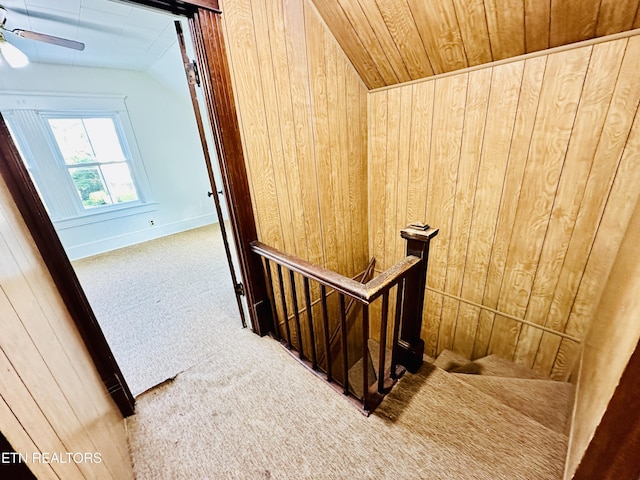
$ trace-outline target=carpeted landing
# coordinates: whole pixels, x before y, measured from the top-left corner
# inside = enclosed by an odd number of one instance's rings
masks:
[[[74,268],[116,359],[133,394],[137,395],[216,354],[217,337],[224,336],[226,330],[237,330],[242,328],[218,223],[206,226],[73,262]]]
[[[228,331],[226,347],[210,358],[138,398],[136,415],[127,420],[137,479],[387,479],[562,479],[567,440],[565,431],[572,395],[570,386],[540,378],[513,378],[518,368],[509,370],[506,362],[487,357],[474,366],[465,360],[453,368],[465,366],[476,373],[449,373],[438,365],[451,368],[451,364],[443,365],[449,352],[434,363],[425,363],[417,374],[406,374],[373,414],[367,418],[320,379],[304,369],[274,340],[258,337],[247,330]],[[497,371],[506,377],[493,376]]]

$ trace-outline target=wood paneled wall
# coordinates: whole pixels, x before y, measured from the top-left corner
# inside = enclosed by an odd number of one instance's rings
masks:
[[[640,191],[640,157],[638,153],[640,126],[636,114],[640,98],[640,35],[401,86],[374,91],[369,94],[369,177],[370,251],[384,270],[404,255],[399,230],[411,221],[426,221],[441,231],[432,243],[423,329],[427,354],[434,355],[447,348],[474,359],[493,352],[559,379],[569,376],[578,351],[578,342],[586,332]]]
[[[116,480],[134,478],[122,415],[112,401],[97,372],[80,336],[59,295],[56,288],[4,182],[0,179],[0,371],[0,429],[17,452],[26,455],[28,466],[38,479],[61,478],[69,479],[100,478]],[[33,462],[33,454],[39,452],[62,454],[66,452],[100,454],[100,463],[80,462]]]
[[[607,280],[606,287],[595,314],[592,326],[586,337],[577,387],[577,391],[565,479],[572,478],[609,404],[632,354],[637,347],[640,336],[640,255],[640,202],[636,207],[612,270]],[[640,154],[640,144],[636,143],[635,155]]]
[[[312,5],[305,0],[235,0],[221,2],[227,46],[249,178],[260,240],[284,251],[349,276],[365,270],[367,263],[367,191],[366,187],[367,89]]]
[[[429,0],[313,0],[331,30],[369,88],[392,85],[541,50],[629,30],[640,26],[638,15],[639,0]]]

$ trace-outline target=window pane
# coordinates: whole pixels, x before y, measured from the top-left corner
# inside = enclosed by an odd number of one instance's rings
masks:
[[[88,136],[94,151],[97,161],[102,163],[107,162],[115,162],[126,161],[114,124],[113,119],[109,118],[85,118],[84,122]]]
[[[48,121],[62,155],[65,163],[70,165],[95,162],[96,160],[84,126],[81,119],[49,119]]]
[[[114,203],[120,203],[134,201],[138,200],[138,196],[134,184],[128,165],[125,163],[114,164],[104,165],[100,167],[103,174]]]
[[[98,167],[83,167],[81,168],[73,168],[69,169],[72,178],[79,195],[85,208],[89,208],[113,203],[105,187],[101,176]]]

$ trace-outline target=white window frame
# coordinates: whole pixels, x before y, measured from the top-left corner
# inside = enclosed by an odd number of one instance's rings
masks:
[[[119,142],[125,157],[125,161],[129,168],[136,192],[137,199],[128,202],[114,203],[90,207],[84,205],[78,195],[73,195],[78,212],[78,216],[82,216],[88,213],[101,212],[138,205],[145,203],[143,193],[140,188],[137,173],[127,139],[122,127],[119,112],[106,112],[102,111],[82,112],[40,111],[38,115],[43,123],[43,127],[46,131],[49,144],[56,160],[55,165],[67,173],[65,177],[69,188],[77,191],[70,174],[70,169],[88,166],[101,166],[99,161],[89,164],[70,165],[66,163],[52,129],[49,120],[54,119],[83,119],[99,118],[112,120]]]
[[[14,135],[27,167],[57,228],[63,229],[156,210],[158,204],[152,200],[152,194],[148,179],[125,104],[125,96],[102,96],[32,95],[21,93],[2,93],[0,97],[0,109]],[[135,201],[103,205],[87,208],[83,205],[63,158],[48,121],[51,118],[112,118],[133,179],[138,197]],[[60,188],[61,183],[64,187],[62,194]]]

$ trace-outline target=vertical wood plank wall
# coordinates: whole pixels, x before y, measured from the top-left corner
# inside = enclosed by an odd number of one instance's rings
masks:
[[[397,232],[411,221],[425,221],[441,230],[432,244],[423,328],[427,354],[436,355],[446,347],[473,359],[494,353],[562,380],[570,375],[579,350],[578,343],[553,332],[559,332],[580,340],[585,335],[639,194],[640,162],[634,142],[640,130],[636,117],[640,96],[640,35],[447,76],[375,91],[369,93],[369,246],[380,270],[387,268],[405,255]],[[551,333],[508,318],[514,317],[548,328]],[[483,305],[506,315],[498,314],[472,304]]]
[[[51,278],[4,182],[0,178],[0,323],[1,327],[0,346],[0,429],[17,453],[26,454],[29,461],[36,452],[65,453],[100,453],[101,463],[27,462],[33,473],[40,479],[59,478],[72,479],[95,478],[116,480],[134,478],[123,418],[107,392]]]
[[[367,236],[367,156],[366,149],[367,127],[367,89],[312,5],[306,0],[235,0],[221,2],[227,46],[257,224],[260,240],[284,251],[351,277],[366,268],[368,251]]]

